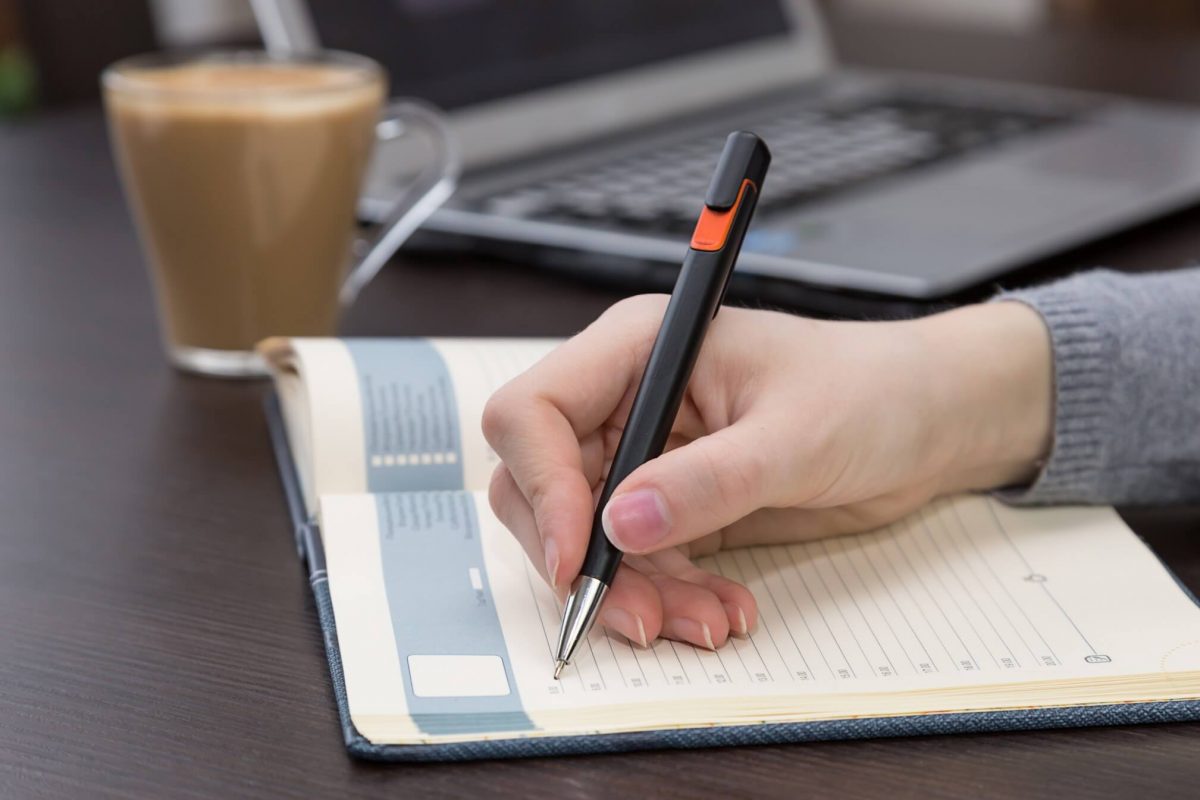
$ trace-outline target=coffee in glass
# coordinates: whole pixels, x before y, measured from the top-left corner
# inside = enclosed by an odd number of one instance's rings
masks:
[[[337,52],[282,58],[255,51],[187,57],[154,56],[131,58],[106,70],[103,83],[113,145],[154,282],[167,353],[178,367],[211,374],[252,375],[263,372],[253,345],[270,335],[315,336],[333,334],[342,301],[361,285],[399,243],[387,241],[388,252],[374,251],[345,283],[360,187],[379,132],[387,85],[381,68],[369,59]],[[412,229],[415,202],[433,191],[448,195],[456,166],[441,117],[426,106],[404,102],[389,107],[387,131],[423,129],[434,141],[438,154],[392,215],[388,228]]]

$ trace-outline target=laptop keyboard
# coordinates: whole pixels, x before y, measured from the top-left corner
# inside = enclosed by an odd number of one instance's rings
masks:
[[[741,125],[759,134],[772,150],[773,162],[759,206],[760,210],[774,210],[838,192],[873,179],[917,169],[1026,136],[1069,121],[1073,114],[964,105],[916,97],[887,97],[843,107],[784,110]],[[700,204],[727,134],[723,132],[681,137],[674,142],[571,171],[493,195],[483,202],[488,211],[509,216],[549,218],[594,222],[614,222],[666,231],[690,230],[699,214]]]

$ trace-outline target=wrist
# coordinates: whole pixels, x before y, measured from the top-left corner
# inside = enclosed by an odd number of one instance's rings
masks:
[[[929,357],[925,362],[931,371],[926,377],[933,394],[934,419],[942,432],[943,456],[939,478],[943,492],[997,488],[1032,482],[1051,447],[1053,432],[1053,357],[1049,334],[1038,312],[1020,302],[999,302],[961,308],[918,321]]]

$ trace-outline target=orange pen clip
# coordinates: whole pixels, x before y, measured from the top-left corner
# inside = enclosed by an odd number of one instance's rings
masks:
[[[718,210],[706,205],[703,209],[699,218],[690,243],[693,249],[705,251],[716,251],[723,248],[737,213],[745,196],[747,187],[754,187],[754,182],[746,178],[742,183],[736,200],[732,206],[726,209]]]

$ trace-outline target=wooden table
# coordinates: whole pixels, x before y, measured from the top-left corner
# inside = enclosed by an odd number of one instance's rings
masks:
[[[546,797],[677,795],[793,797],[802,792],[840,796],[1106,796],[1195,794],[1200,724],[909,739],[453,765],[385,766],[353,762],[344,754],[311,597],[295,554],[258,404],[262,385],[195,378],[172,372],[163,362],[141,259],[109,160],[100,113],[90,109],[54,114],[0,131],[0,797],[138,796],[151,797],[489,796],[495,794]],[[381,274],[344,324],[348,334],[570,334],[617,298],[617,293],[494,262],[404,259]],[[1200,211],[1191,211],[1042,265],[1052,272],[1100,262],[1132,270],[1176,266],[1200,254]],[[1125,514],[1192,587],[1200,588],[1197,510],[1178,509]],[[903,63],[893,44],[876,52]]]

